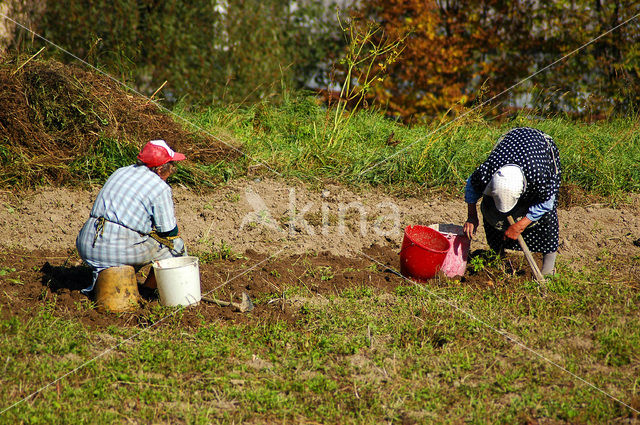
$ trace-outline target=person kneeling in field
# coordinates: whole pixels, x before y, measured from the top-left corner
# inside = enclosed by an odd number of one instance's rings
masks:
[[[520,234],[531,252],[543,253],[542,275],[553,274],[557,254],[559,230],[557,211],[558,197],[561,178],[561,167],[558,150],[552,138],[539,130],[524,127],[511,130],[502,136],[484,163],[477,168],[468,179],[465,191],[465,201],[468,205],[468,217],[463,227],[467,237],[472,238],[478,228],[477,201],[482,198],[481,208],[486,236],[490,248],[500,255],[505,249],[520,249],[517,240]],[[516,222],[512,226],[507,223],[507,216],[511,216]]]
[[[79,233],[76,244],[80,257],[93,269],[93,280],[91,285],[80,292],[88,295],[93,289],[99,273],[104,269],[126,265],[132,265],[136,271],[154,261],[179,256],[186,255],[186,248],[182,239],[178,237],[178,228],[175,216],[171,187],[165,182],[176,170],[175,162],[187,159],[183,154],[175,152],[162,140],[155,140],[147,143],[137,156],[138,160],[136,164],[118,169],[108,179],[95,200],[90,216]],[[144,286],[155,287],[155,277],[152,270]]]

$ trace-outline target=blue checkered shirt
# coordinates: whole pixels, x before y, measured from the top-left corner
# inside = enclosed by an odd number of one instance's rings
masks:
[[[117,170],[111,175],[98,195],[91,212],[91,216],[96,218],[103,217],[109,221],[120,224],[130,229],[146,234],[150,233],[154,229],[159,232],[166,232],[175,228],[176,222],[171,189],[158,175],[145,166],[132,165]]]
[[[181,239],[175,239],[173,251],[148,236],[151,231],[165,232],[173,230],[177,226],[170,186],[146,166],[131,165],[117,170],[111,175],[99,193],[91,211],[91,215],[77,237],[76,244],[79,254],[83,260],[93,268],[95,281],[99,272],[105,268],[131,264],[137,269],[153,261],[177,255],[184,244]],[[106,218],[103,229],[96,235],[98,229],[97,222],[100,217]]]

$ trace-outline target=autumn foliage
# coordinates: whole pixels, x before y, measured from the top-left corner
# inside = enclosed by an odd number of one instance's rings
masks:
[[[631,1],[555,1],[543,2],[485,0],[458,1],[389,0],[373,0],[363,3],[356,19],[373,20],[379,24],[387,36],[398,38],[406,37],[406,44],[401,58],[387,67],[385,80],[369,92],[370,99],[383,107],[388,113],[409,121],[480,105],[485,106],[486,112],[495,115],[514,108],[529,107],[541,114],[560,112],[580,116],[605,116],[633,111],[640,100],[640,51],[637,46],[640,36],[640,25],[637,19],[630,19],[640,11],[639,3]]]
[[[640,3],[636,0],[510,0],[371,0],[351,3],[357,7],[337,22],[329,1],[303,0],[124,0],[116,2],[104,0],[81,0],[30,2],[26,0],[4,0],[14,5],[11,15],[69,52],[118,78],[148,96],[163,88],[155,97],[172,105],[179,100],[190,104],[217,105],[258,102],[275,98],[287,89],[321,88],[340,92],[341,105],[378,106],[389,115],[408,122],[446,115],[454,116],[474,108],[487,115],[502,115],[511,110],[529,109],[541,116],[560,114],[593,118],[636,112],[640,100]],[[77,60],[16,26],[12,44],[0,44],[20,53],[34,53],[44,46],[49,47],[41,56],[54,56],[65,63]]]

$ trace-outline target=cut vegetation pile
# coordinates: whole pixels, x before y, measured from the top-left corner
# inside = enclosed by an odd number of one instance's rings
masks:
[[[113,80],[101,74],[62,64],[54,60],[25,62],[28,58],[6,58],[0,62],[0,163],[0,182],[4,185],[19,186],[34,186],[42,184],[80,183],[87,180],[104,178],[117,167],[130,163],[142,145],[151,139],[164,139],[177,150],[185,153],[190,160],[208,164],[239,156],[237,152],[221,143],[213,137],[188,131],[183,128],[151,102],[135,93],[129,93]],[[106,163],[101,166],[89,162],[101,162]]]

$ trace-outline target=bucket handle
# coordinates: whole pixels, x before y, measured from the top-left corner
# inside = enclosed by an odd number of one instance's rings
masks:
[[[189,305],[194,304],[197,302],[195,296],[191,294],[187,294],[186,296],[185,294],[185,299]],[[191,297],[192,301],[190,303],[190,299]]]

